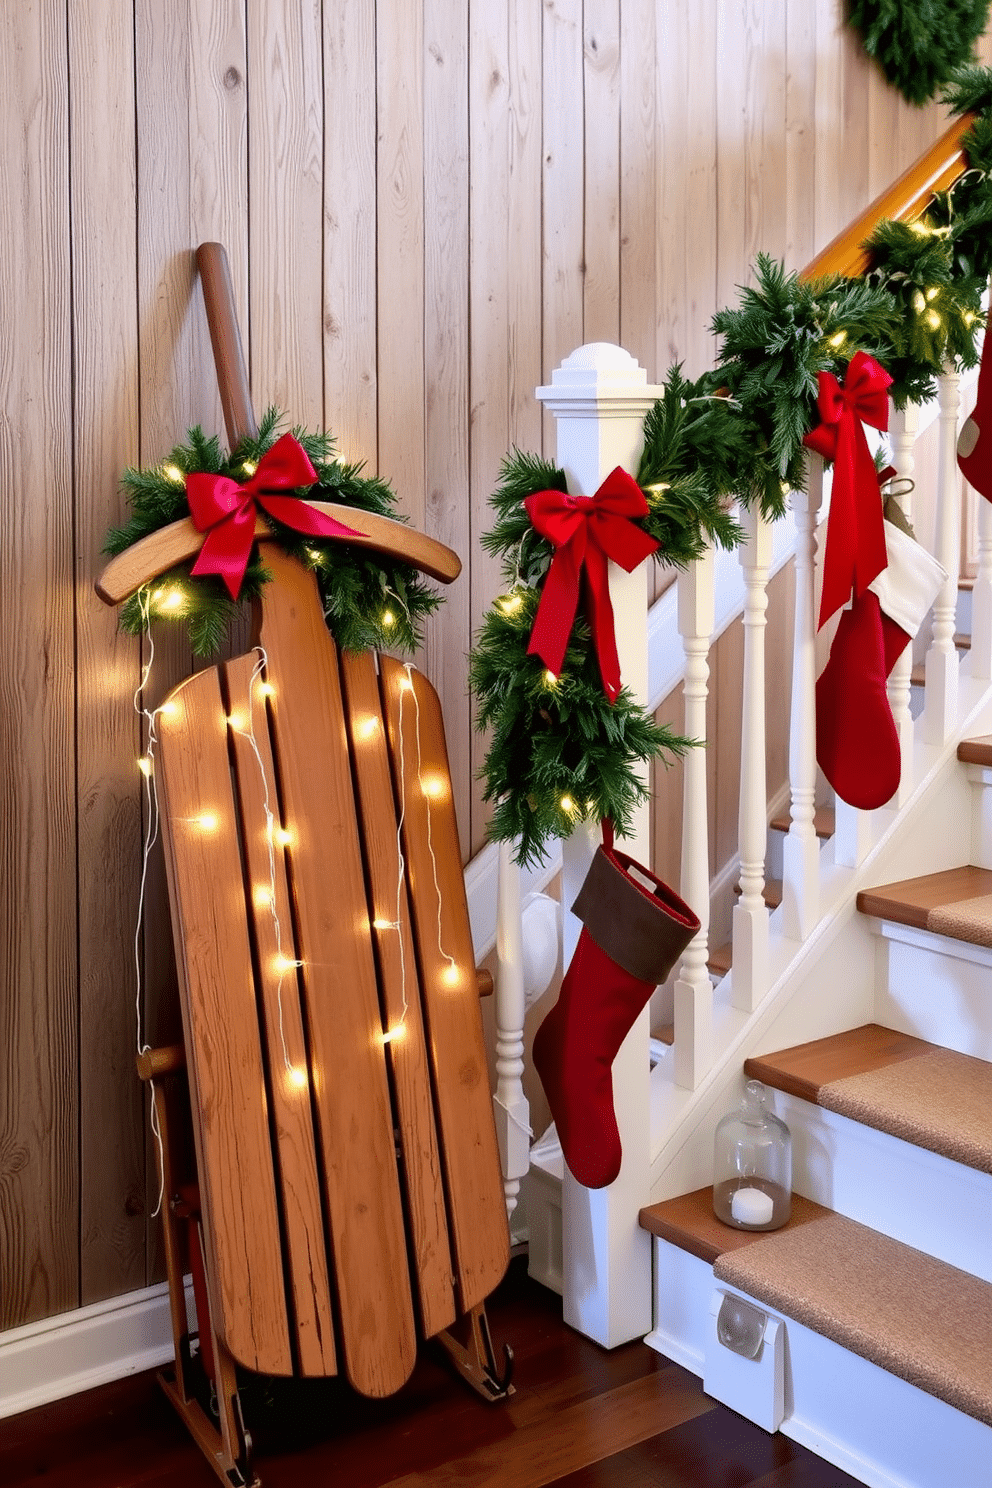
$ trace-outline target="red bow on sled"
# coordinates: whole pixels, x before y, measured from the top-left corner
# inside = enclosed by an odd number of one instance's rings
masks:
[[[525,499],[524,505],[536,530],[551,541],[556,549],[545,581],[527,652],[539,655],[556,678],[560,673],[578,604],[581,572],[584,564],[587,577],[587,608],[604,689],[612,703],[620,692],[620,671],[608,582],[609,558],[630,573],[660,545],[630,519],[646,516],[649,507],[639,486],[629,474],[617,466],[592,497],[576,496],[557,490],[540,491]]]
[[[359,536],[353,529],[317,510],[291,492],[298,488],[312,485],[319,479],[308,455],[292,434],[285,434],[262,456],[251,479],[242,486],[225,476],[201,472],[189,474],[186,479],[187,497],[194,526],[208,534],[191,572],[195,576],[219,574],[233,599],[237,600],[254,539],[257,507],[295,530],[311,536]]]
[[[834,475],[827,531],[819,627],[851,598],[852,589],[859,598],[888,563],[877,474],[862,426],[863,422],[883,431],[888,428],[888,389],[893,380],[875,359],[860,351],[850,360],[843,389],[831,372],[819,373],[818,407],[822,422],[804,437],[803,444],[834,462]]]

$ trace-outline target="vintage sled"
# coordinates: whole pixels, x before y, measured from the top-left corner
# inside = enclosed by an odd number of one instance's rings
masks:
[[[273,1376],[343,1376],[363,1395],[379,1397],[398,1391],[413,1370],[419,1340],[439,1339],[469,1382],[490,1400],[508,1394],[511,1355],[496,1363],[483,1306],[509,1264],[509,1241],[479,1002],[492,981],[475,969],[440,709],[434,689],[416,669],[384,655],[340,653],[326,629],[314,577],[274,544],[261,517],[255,530],[272,573],[256,617],[256,650],[183,681],[158,715],[156,776],[183,1016],[184,1046],[140,1055],[139,1073],[150,1080],[164,1148],[164,1236],[176,1353],[161,1383],[218,1475],[233,1486],[255,1482],[238,1392],[237,1367]],[[231,444],[254,426],[223,249],[205,244],[198,254]],[[96,587],[112,605],[197,553],[203,537],[187,519],[134,546],[109,564]],[[397,522],[323,504],[361,535],[348,540],[401,556],[446,583],[460,571],[453,552]],[[190,1339],[184,1295],[184,1272],[194,1278],[199,1346]],[[196,1171],[182,1166],[178,1133],[191,1114]]]

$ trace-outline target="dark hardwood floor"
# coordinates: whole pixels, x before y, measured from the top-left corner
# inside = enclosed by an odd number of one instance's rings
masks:
[[[290,1385],[249,1380],[243,1394],[256,1445],[256,1465],[265,1488],[304,1488],[322,1484],[355,1488],[539,1488],[550,1483],[576,1488],[856,1488],[855,1481],[781,1435],[771,1436],[703,1395],[697,1378],[637,1342],[607,1353],[562,1325],[560,1300],[528,1280],[521,1257],[488,1308],[495,1343],[510,1342],[516,1356],[515,1393],[509,1401],[491,1406],[474,1396],[427,1345],[406,1388],[386,1402],[365,1402],[335,1380]],[[217,1488],[218,1482],[150,1375],[142,1375],[0,1422],[0,1484],[14,1488]]]

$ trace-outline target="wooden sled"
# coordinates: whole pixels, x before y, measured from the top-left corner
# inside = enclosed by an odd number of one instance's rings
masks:
[[[343,1376],[364,1396],[389,1396],[408,1380],[420,1339],[439,1339],[464,1377],[488,1400],[509,1394],[510,1353],[496,1363],[483,1304],[506,1271],[509,1241],[479,1002],[488,978],[475,970],[439,701],[420,672],[384,655],[340,653],[326,629],[314,577],[270,542],[262,519],[255,530],[272,574],[256,616],[255,651],[192,677],[175,689],[159,714],[156,772],[183,1017],[184,1048],[149,1051],[138,1059],[162,1128],[165,1172],[164,1234],[176,1354],[162,1384],[219,1477],[234,1485],[255,1483],[235,1366],[273,1376]],[[207,244],[200,258],[231,443],[254,426],[222,250]],[[97,591],[112,604],[196,553],[203,537],[185,520],[138,544],[108,565]],[[459,562],[451,551],[397,523],[320,503],[363,534],[357,541],[403,557],[444,582],[457,576]],[[176,1155],[187,1081],[196,1172],[181,1171]],[[190,1346],[183,1273],[193,1270],[199,1349]],[[203,1403],[205,1371],[216,1401]]]

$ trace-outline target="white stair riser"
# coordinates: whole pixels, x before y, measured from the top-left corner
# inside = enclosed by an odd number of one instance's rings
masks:
[[[786,1338],[785,1416],[780,1430],[871,1488],[988,1488],[992,1446],[992,1429],[793,1321],[784,1318]],[[645,1342],[702,1378],[714,1291],[734,1291],[714,1279],[711,1265],[660,1239],[654,1239],[655,1328]],[[782,1315],[764,1308],[773,1319]]]
[[[992,951],[883,920],[877,927],[875,1020],[881,1024],[956,1051],[992,1061]]]
[[[789,1126],[793,1139],[793,1189],[820,1204],[992,1283],[992,1247],[989,1243],[989,1217],[992,1213],[992,1177],[795,1097],[775,1091],[775,1111]]]

